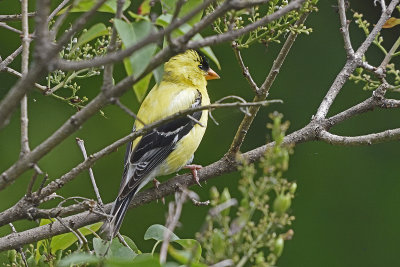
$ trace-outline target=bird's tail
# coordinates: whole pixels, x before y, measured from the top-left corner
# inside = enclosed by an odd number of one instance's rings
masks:
[[[115,201],[110,213],[111,217],[106,219],[99,232],[101,237],[104,239],[111,240],[116,236],[119,231],[120,228],[123,220],[128,209],[130,203],[134,196],[136,192],[136,190],[132,190],[128,195],[121,199],[118,197]]]

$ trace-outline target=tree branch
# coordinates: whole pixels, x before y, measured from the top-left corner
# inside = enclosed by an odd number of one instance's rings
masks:
[[[355,69],[357,67],[362,65],[362,57],[365,53],[381,29],[384,24],[390,16],[396,6],[399,2],[399,0],[393,0],[390,4],[386,10],[381,16],[379,20],[371,32],[357,50],[353,58],[348,59],[345,65],[341,71],[337,76],[335,80],[321,103],[314,118],[316,120],[325,118],[333,102],[347,80],[350,75]]]
[[[28,0],[22,0],[21,3],[22,25],[22,53],[21,72],[22,76],[26,75],[28,71],[29,57],[29,51],[30,39],[29,35],[28,14]],[[20,122],[21,134],[20,146],[21,145],[20,157],[22,157],[30,151],[29,143],[28,130],[28,107],[27,94],[21,100],[20,104],[21,108]]]
[[[351,137],[347,136],[341,136],[329,133],[328,131],[321,131],[318,136],[318,139],[330,144],[348,146],[370,145],[380,143],[387,141],[396,140],[400,139],[400,128],[386,130],[382,132],[364,135]]]
[[[15,14],[13,15],[0,15],[0,22],[4,22],[11,21],[21,20],[21,19],[23,15],[21,14]],[[28,17],[34,17],[36,14],[36,12],[29,12],[31,13],[27,13]]]
[[[262,101],[266,99],[268,95],[270,89],[275,79],[278,74],[283,63],[290,50],[298,35],[298,32],[291,32],[286,40],[273,64],[265,80],[259,89],[257,90],[258,94],[254,97],[253,101]],[[229,150],[228,153],[232,158],[239,152],[240,148],[255,117],[258,112],[259,107],[252,107],[248,110],[250,115],[245,115],[236,133]],[[297,26],[303,25],[310,13],[306,13],[301,15],[300,19],[296,23]]]
[[[349,22],[346,17],[346,11],[345,4],[344,0],[339,0],[338,6],[339,10],[340,20],[341,26],[340,30],[343,36],[344,42],[344,47],[348,58],[353,58],[354,56],[354,51],[352,47],[350,38],[349,29]]]

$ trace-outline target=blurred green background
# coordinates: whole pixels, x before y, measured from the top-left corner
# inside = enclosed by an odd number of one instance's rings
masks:
[[[293,228],[295,234],[293,240],[286,242],[284,253],[278,262],[278,266],[400,266],[398,254],[400,231],[398,224],[400,217],[400,185],[398,159],[400,146],[398,142],[394,142],[366,147],[338,147],[319,142],[311,142],[296,146],[286,177],[297,182],[298,189],[291,209],[296,218]],[[311,14],[306,24],[314,29],[310,36],[301,35],[296,42],[271,90],[270,99],[283,99],[284,103],[263,108],[258,115],[241,151],[246,151],[264,144],[269,136],[266,126],[269,113],[275,110],[282,112],[291,123],[290,132],[300,128],[308,123],[337,74],[345,63],[346,58],[340,33],[338,15],[332,7],[336,2],[332,0],[319,2],[319,12]],[[115,140],[127,134],[131,129],[132,119],[118,108],[113,106],[104,109],[107,118],[96,115],[38,163],[53,181],[82,161],[82,156],[75,142],[75,136],[84,139],[88,153],[93,153]],[[35,90],[29,94],[29,131],[31,148],[35,147],[51,134],[76,111],[72,108],[52,98],[43,96]],[[228,148],[243,114],[236,110],[218,110],[213,113],[220,126],[210,123],[204,139],[195,157],[195,163],[205,166],[221,158]],[[229,45],[225,44],[213,48],[221,63],[220,80],[210,82],[208,87],[211,98],[215,100],[227,95],[239,95],[250,101],[253,93],[242,76]],[[153,223],[164,224],[167,206],[160,203],[154,202],[128,212],[120,232],[131,237],[142,250],[150,250],[152,242],[143,240],[144,231]],[[331,130],[335,133],[350,135],[364,134],[398,127],[399,110],[376,110],[347,121]],[[118,190],[122,169],[124,147],[97,162],[93,168],[104,202],[113,201]],[[19,156],[19,113],[15,112],[9,125],[0,132],[0,171],[7,169]],[[243,52],[245,60],[258,83],[262,82],[280,48],[276,45],[268,46],[256,45]],[[189,203],[184,207],[181,227],[175,231],[181,237],[192,237],[202,224],[208,207],[194,207]],[[347,83],[332,107],[331,115],[343,110],[370,96],[370,92],[363,91],[359,85]],[[11,186],[0,192],[0,211],[10,207],[24,194],[32,172],[28,171]],[[210,180],[202,187],[193,187],[203,200],[207,200],[210,186],[216,186],[220,189],[229,187],[234,197],[240,196],[236,188],[238,177],[237,172]],[[86,171],[59,192],[65,197],[76,196],[95,197]],[[19,46],[20,40],[19,35],[0,28],[0,55],[4,58]],[[373,5],[374,0],[351,1],[351,8],[362,13],[373,23],[377,21],[381,8]],[[99,77],[83,81],[80,94],[92,99],[100,89]],[[17,80],[9,74],[0,73],[0,97],[4,96]],[[19,1],[3,0],[0,4],[0,14],[19,13]],[[393,28],[384,31],[385,41],[384,46],[388,49],[399,34],[399,29]],[[133,92],[129,91],[120,100],[136,112],[138,105]],[[354,47],[360,44],[365,35],[352,24],[351,36]],[[367,53],[369,63],[381,62],[382,56],[374,46]],[[33,222],[22,221],[15,224],[18,231],[35,226]],[[124,77],[125,73],[122,66],[118,65],[115,72],[116,82]],[[111,15],[100,13],[92,23],[98,21],[107,22]],[[0,229],[0,237],[11,231],[7,225]],[[10,65],[16,69],[20,70],[20,57]],[[131,9],[136,10],[138,4],[133,2]],[[35,1],[29,1],[31,11]],[[9,23],[17,28],[19,23]]]

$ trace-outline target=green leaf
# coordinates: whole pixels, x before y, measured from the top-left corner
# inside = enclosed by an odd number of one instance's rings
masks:
[[[150,72],[143,78],[135,84],[133,85],[134,91],[139,102],[142,102],[145,96],[151,80],[153,74],[154,73]]]
[[[120,242],[118,238],[114,238],[111,244],[110,251],[113,258],[123,259],[127,259],[131,260],[137,256],[137,254],[130,248],[125,246]]]
[[[160,84],[161,81],[163,76],[164,70],[164,66],[163,64],[157,67],[157,68],[153,70],[153,74],[156,82],[158,84]]]
[[[154,258],[151,254],[142,254],[135,257],[132,262],[132,260],[125,260],[118,258],[111,258],[106,260],[106,266],[109,267],[161,267],[160,263],[159,263],[158,259]]]
[[[58,250],[64,250],[71,246],[72,245],[78,240],[75,234],[74,234],[71,232],[59,235],[53,237],[50,244],[51,252],[53,255]],[[86,236],[91,234],[99,229],[103,223],[99,222],[94,224],[83,227],[78,230],[82,235]]]
[[[108,257],[108,252],[110,244],[110,241],[104,240],[100,238],[93,238],[92,243],[93,241],[93,246],[94,252],[95,252],[97,256],[101,256],[102,257],[106,255],[106,252]]]
[[[163,241],[164,239],[164,232],[166,231],[170,232],[170,241],[172,242],[180,239],[180,238],[164,226],[159,224],[153,224],[155,225],[151,225],[147,230],[144,236],[145,241],[146,240],[153,239],[157,241]]]
[[[129,15],[133,18],[137,20],[145,20],[150,22],[152,20],[147,16],[145,16],[137,14],[131,11],[127,11]]]
[[[109,32],[108,31],[106,26],[102,23],[98,23],[98,24],[93,25],[90,29],[83,33],[82,33],[77,42],[72,49],[73,52],[77,47],[89,42],[94,39],[101,36],[108,35]]]
[[[76,4],[74,5],[72,9],[67,12],[86,12],[90,10],[97,1],[95,0],[81,0]],[[109,0],[103,4],[97,11],[100,12],[112,13],[114,14],[116,13],[117,1],[119,0]],[[126,0],[123,7],[123,10],[126,10],[130,5],[130,0]],[[69,6],[61,10],[57,15],[60,15],[64,13],[68,10]]]
[[[140,254],[142,253],[138,248],[133,240],[128,237],[129,236],[122,235],[122,237],[123,237],[125,241],[128,245],[136,254]]]
[[[74,253],[72,254],[67,256],[60,261],[57,266],[62,267],[68,267],[74,264],[84,264],[97,263],[101,262],[101,258],[96,257],[96,256],[85,253]]]
[[[181,9],[178,17],[183,17],[204,1],[201,0],[188,0],[182,7]],[[179,0],[163,0],[162,2],[161,0],[163,12],[171,15],[174,14],[175,8],[178,1]],[[192,19],[188,21],[188,24],[193,25],[202,19],[203,11],[201,11],[195,15]]]
[[[122,40],[124,47],[128,47],[133,45],[145,38],[154,31],[154,26],[149,22],[144,20],[130,24],[124,21],[120,20],[115,20],[115,26]],[[136,77],[143,73],[150,61],[157,47],[156,44],[150,44],[137,51],[129,57],[129,62],[124,60],[125,69],[128,75],[135,75]],[[133,88],[139,102],[141,102],[147,92],[152,73],[149,73],[140,81],[133,86]]]
[[[118,238],[114,238],[111,243],[111,245],[109,241],[104,240],[100,238],[93,238],[93,247],[96,254],[98,256],[109,258],[115,258],[124,260],[128,260],[133,261],[131,260],[137,256],[137,255],[131,248],[127,247],[126,247],[121,243],[119,242]]]
[[[200,259],[202,251],[201,245],[200,244],[197,240],[191,239],[179,239],[172,242],[180,244],[185,250],[190,252],[191,256],[193,260],[193,262],[197,263]]]
[[[191,251],[184,250],[180,250],[176,249],[170,245],[168,248],[168,251],[169,253],[174,259],[183,264],[186,264],[192,261],[190,265],[192,267],[207,267],[207,265],[197,262],[193,262],[194,259],[192,254]]]
[[[203,47],[199,49],[201,51],[210,59],[217,65],[218,69],[221,69],[220,64],[217,58],[210,47],[206,46],[208,47]],[[163,14],[157,18],[156,23],[155,21],[156,24],[165,28],[169,25],[172,19],[172,15],[168,14]],[[184,24],[179,27],[179,28],[174,31],[173,30],[172,37],[175,38],[181,36],[187,33],[193,27],[188,24]],[[203,38],[200,34],[196,34],[192,39],[196,41],[202,40]]]

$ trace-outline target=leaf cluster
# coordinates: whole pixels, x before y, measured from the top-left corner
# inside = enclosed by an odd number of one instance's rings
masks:
[[[358,67],[354,73],[350,75],[349,80],[353,81],[356,84],[362,84],[362,90],[376,90],[383,82],[381,77],[372,72],[368,71],[361,67]],[[384,70],[385,76],[386,81],[390,84],[388,90],[398,92],[400,87],[400,71],[394,62],[386,65]],[[370,29],[372,25],[364,18],[363,14],[354,11],[353,15],[354,21],[360,29],[364,32],[365,36],[369,35],[371,30]],[[384,46],[384,38],[380,31],[374,39],[372,43],[376,47],[381,51],[384,56],[387,56],[389,52],[387,50]],[[392,28],[398,24],[396,18],[391,18],[385,23],[383,31],[387,28]],[[400,55],[400,51],[395,52],[391,55],[391,59],[392,59]],[[364,54],[363,61],[367,61],[367,58]],[[399,38],[396,42],[400,42]],[[398,6],[397,9],[400,11]]]
[[[240,49],[247,48],[256,43],[261,43],[267,46],[271,43],[280,43],[282,38],[287,34],[291,32],[310,34],[313,30],[303,25],[294,25],[303,13],[317,11],[316,5],[319,0],[308,0],[300,10],[295,10],[286,14],[280,18],[271,22],[264,26],[261,26],[252,31],[247,34],[241,36],[236,40],[237,48]],[[268,1],[265,5],[252,7],[245,10],[227,12],[224,17],[216,19],[213,24],[213,28],[216,33],[221,34],[228,31],[241,29],[247,25],[254,23],[289,4],[287,0],[274,0],[272,1]],[[207,13],[213,12],[220,3],[218,1],[207,9]]]
[[[211,214],[207,216],[205,229],[196,236],[205,250],[205,262],[210,265],[225,259],[232,259],[235,266],[274,266],[277,260],[282,253],[285,240],[291,239],[293,232],[289,227],[294,219],[288,212],[297,187],[296,183],[289,183],[282,175],[288,168],[290,148],[282,145],[284,135],[289,123],[281,123],[282,115],[274,112],[271,116],[273,123],[267,126],[272,129],[272,134],[275,144],[272,148],[267,150],[259,166],[263,173],[258,174],[254,165],[243,162],[241,169],[242,177],[239,182],[239,190],[241,194],[241,200],[234,216],[230,216],[232,212],[230,207],[223,210],[217,215]],[[214,208],[222,205],[231,199],[230,191],[226,188],[220,193],[216,188],[211,188],[211,203]]]

